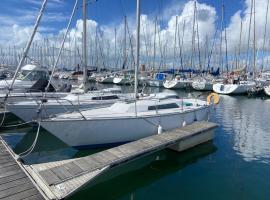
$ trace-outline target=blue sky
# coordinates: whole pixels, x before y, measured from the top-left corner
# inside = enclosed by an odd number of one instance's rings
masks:
[[[135,0],[98,0],[98,1],[88,6],[89,18],[93,19],[102,25],[118,23],[122,20],[124,15],[134,18],[136,2]],[[12,25],[15,23],[22,26],[32,25],[42,2],[41,0],[1,0],[0,15],[0,25]],[[47,28],[42,31],[55,32],[64,28],[66,24],[73,5],[74,0],[48,0],[49,4],[46,10],[46,18],[42,21],[42,26]],[[188,1],[182,0],[141,0],[142,13],[152,16],[159,15],[164,18],[165,24],[167,18],[171,15],[176,14],[175,11],[181,12],[181,5]],[[244,8],[244,0],[225,0],[226,14],[226,23],[229,23],[230,17],[237,11]],[[219,19],[221,15],[221,0],[202,0],[198,3],[205,3],[215,8]],[[79,19],[82,15],[78,9],[76,18]]]

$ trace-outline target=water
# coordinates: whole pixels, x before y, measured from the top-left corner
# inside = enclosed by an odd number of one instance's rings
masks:
[[[270,183],[268,180],[270,173],[270,99],[250,98],[243,96],[222,96],[220,104],[212,111],[211,120],[221,125],[216,131],[216,136],[214,140],[184,152],[178,153],[168,150],[162,151],[129,163],[114,169],[96,179],[96,181],[88,185],[82,190],[69,198],[70,200],[103,199],[127,200],[162,199],[225,199],[269,199],[270,193]],[[69,147],[53,136],[42,130],[35,152],[26,159],[26,163],[36,163],[78,157],[88,155],[99,150],[78,151]],[[26,128],[3,132],[8,143],[13,147],[16,152],[20,152],[26,149],[31,143],[35,135],[36,128]],[[188,96],[187,92],[177,92],[182,96]],[[197,92],[188,95],[198,96],[202,93]],[[205,98],[206,94],[202,94],[200,98]]]

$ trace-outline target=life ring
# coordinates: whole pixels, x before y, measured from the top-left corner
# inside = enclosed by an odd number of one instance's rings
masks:
[[[218,94],[216,93],[212,93],[207,96],[207,101],[210,105],[212,103],[216,105],[217,104],[219,103],[220,99]]]

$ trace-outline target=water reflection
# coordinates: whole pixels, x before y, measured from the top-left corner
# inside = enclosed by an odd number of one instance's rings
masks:
[[[24,162],[28,164],[56,161],[59,160],[68,159],[74,157],[78,151],[68,146],[64,143],[46,131],[41,129],[36,145],[31,154],[23,158]],[[13,150],[17,154],[19,154],[26,151],[32,144],[36,135],[37,129],[35,128],[25,128],[23,129],[17,129],[15,133],[11,131],[3,135],[2,135],[4,139]]]
[[[173,175],[171,174],[177,173],[189,165],[197,163],[200,159],[204,158],[218,150],[212,142],[208,142],[197,147],[181,153],[176,152],[169,150],[167,150],[150,155],[132,162],[113,169],[109,171],[105,174],[96,179],[94,183],[88,185],[87,188],[77,193],[73,196],[69,198],[73,200],[94,199],[129,199],[131,198],[136,199],[136,191],[141,188],[144,188],[149,185],[168,175]],[[181,184],[186,184],[184,183],[178,183]]]
[[[270,117],[269,106],[270,108],[270,102],[258,98],[254,99],[254,98],[251,99],[244,97],[221,96],[221,102],[216,112],[216,116],[217,120],[222,126],[223,130],[228,134],[233,134],[234,142],[233,147],[236,152],[243,157],[243,159],[247,161],[251,161],[256,160],[262,162],[269,163],[270,153],[270,138],[269,131],[270,125],[269,121]]]

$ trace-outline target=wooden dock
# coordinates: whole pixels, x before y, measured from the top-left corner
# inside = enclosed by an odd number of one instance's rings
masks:
[[[0,199],[3,200],[26,200],[24,199],[33,200],[41,200],[45,199],[42,195],[38,188],[24,170],[20,163],[15,160],[13,154],[6,145],[1,138],[0,141]]]
[[[62,199],[69,196],[96,178],[101,174],[112,168],[141,157],[166,148],[170,148],[175,150],[182,151],[214,138],[214,130],[217,126],[216,124],[208,122],[197,122],[190,125],[168,132],[151,136],[113,148],[85,157],[61,161],[46,163],[31,165],[22,165],[25,171],[35,182],[38,189],[44,193],[47,199]],[[2,194],[0,190],[0,200]],[[0,176],[0,182],[2,181]]]

